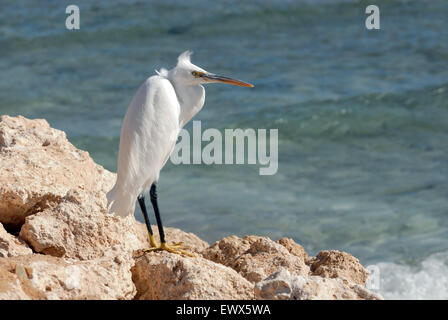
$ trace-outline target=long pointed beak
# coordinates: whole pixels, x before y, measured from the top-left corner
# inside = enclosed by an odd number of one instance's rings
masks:
[[[230,78],[228,77],[220,76],[212,74],[205,74],[201,77],[205,79],[206,79],[210,82],[216,82],[229,84],[242,87],[254,87],[254,85],[235,79]]]

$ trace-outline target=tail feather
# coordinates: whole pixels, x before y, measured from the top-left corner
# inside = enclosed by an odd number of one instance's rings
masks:
[[[117,188],[117,184],[106,194],[108,203],[107,206],[110,213],[114,213],[120,216],[127,216],[133,213],[135,204],[135,198],[129,193],[123,192]]]

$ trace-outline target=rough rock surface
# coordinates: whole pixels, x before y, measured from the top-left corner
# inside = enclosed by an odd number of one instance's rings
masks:
[[[141,250],[149,247],[146,226],[131,217],[121,218],[107,213],[105,195],[114,183],[115,175],[95,164],[86,152],[76,149],[66,138],[63,132],[49,127],[45,120],[31,120],[20,117],[1,116],[0,121],[0,299],[298,299],[381,299],[363,287],[368,274],[357,259],[347,253],[336,251],[323,251],[316,257],[308,257],[302,246],[285,237],[275,242],[266,237],[248,236],[241,238],[233,236],[222,239],[211,246],[194,235],[175,228],[164,228],[169,243],[183,241],[186,249],[196,253],[196,257],[182,257],[168,252],[152,252],[144,255]],[[152,227],[158,241],[157,227]]]
[[[315,276],[304,277],[299,275],[291,275],[288,270],[283,269],[274,273],[266,279],[256,284],[254,292],[257,299],[278,300],[341,300],[345,299],[356,300],[382,300],[381,296],[371,292],[362,286],[339,278],[332,279]]]
[[[134,297],[135,291],[130,270],[133,264],[131,254],[127,255],[117,248],[113,248],[103,257],[87,261],[76,261],[38,254],[16,257],[8,259],[0,258],[0,282],[3,277],[11,279],[6,282],[14,284],[8,288],[0,283],[0,299],[14,296],[16,290],[18,298],[41,299],[130,299]]]
[[[96,196],[74,189],[61,199],[60,203],[55,208],[48,208],[41,212],[27,217],[19,235],[28,242],[36,252],[47,254],[59,257],[75,258],[83,260],[91,259],[102,256],[111,246],[119,245],[126,251],[149,248],[148,235],[145,225],[136,221],[132,215],[124,218],[108,214],[106,210],[106,201],[104,193]],[[195,252],[203,250],[209,245],[191,233],[186,233],[178,229],[166,228],[166,238],[173,242],[185,241],[185,249]],[[152,228],[157,239],[158,237],[157,228]]]
[[[201,239],[197,236],[195,234],[186,232],[177,228],[168,227],[164,227],[165,237],[168,244],[183,242],[182,248],[192,253],[199,254],[204,250],[208,248],[209,244]],[[135,231],[140,241],[144,243],[143,250],[150,247],[148,236],[148,232],[144,223],[136,222],[136,227]],[[153,233],[157,243],[161,243],[160,242],[159,234],[157,226],[152,225]]]
[[[100,257],[113,246],[118,244],[128,251],[136,249],[144,245],[139,240],[135,231],[135,219],[131,216],[123,218],[107,214],[105,208],[105,200],[74,189],[61,199],[59,204],[53,208],[48,208],[43,211],[28,217],[20,232],[20,236],[31,245],[36,252],[61,257],[74,258],[85,260]]]
[[[276,242],[280,244],[286,248],[290,253],[294,255],[302,258],[306,260],[308,256],[304,248],[300,245],[294,242],[294,240],[289,238],[282,238],[277,241]]]
[[[156,253],[144,255],[136,258],[136,264],[132,269],[133,277],[137,290],[136,299],[168,299],[172,300],[189,299],[253,299],[253,285],[235,271],[222,265],[210,261],[200,257],[190,258],[183,258],[179,256],[164,252],[158,252]]]
[[[342,278],[364,286],[368,278],[369,274],[367,270],[362,266],[357,258],[347,253],[334,250],[326,250],[320,252],[318,255],[310,260],[310,267],[313,275],[329,278]]]
[[[10,257],[14,256],[32,254],[32,251],[24,241],[10,234],[6,231],[0,222],[0,257]]]
[[[18,117],[0,116],[0,222],[4,224],[6,229],[11,228],[19,228],[24,221],[25,217],[52,206],[60,200],[71,189],[77,189],[94,192],[103,191],[110,188],[114,180],[114,175],[95,163],[87,152],[77,149],[68,141],[64,132],[51,128],[45,120],[30,120],[20,116]]]
[[[213,261],[230,267],[237,271],[245,278],[254,283],[262,280],[280,268],[288,269],[293,274],[308,276],[310,269],[305,263],[303,255],[295,255],[290,253],[286,247],[265,237],[253,236],[247,236],[240,238],[232,236],[215,243],[208,249],[203,252],[204,257]]]
[[[0,258],[0,300],[29,300],[33,299],[38,300],[45,299],[44,293],[32,286],[28,278],[22,277],[17,276],[16,271],[16,266],[13,261]],[[23,275],[26,274],[26,269],[19,267],[17,269],[19,274]]]

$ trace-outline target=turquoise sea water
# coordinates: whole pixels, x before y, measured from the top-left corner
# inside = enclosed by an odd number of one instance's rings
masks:
[[[75,1],[81,11],[81,30],[69,32],[65,27],[67,1],[0,1],[0,113],[47,119],[52,126],[65,131],[75,146],[89,151],[94,160],[115,172],[122,117],[138,86],[158,68],[173,68],[178,54],[187,49],[194,50],[193,62],[211,72],[232,76],[256,84],[254,89],[208,84],[205,108],[194,119],[202,121],[202,128],[274,128],[279,130],[279,170],[275,176],[258,176],[258,165],[167,165],[161,174],[159,194],[164,224],[195,233],[210,243],[228,235],[258,234],[275,238],[292,237],[313,255],[322,249],[337,249],[351,252],[365,264],[379,264],[387,275],[381,292],[387,297],[448,298],[447,272],[448,246],[448,16],[448,1],[376,1],[381,11],[381,30],[369,31],[364,27],[366,1],[135,1],[129,0]]]

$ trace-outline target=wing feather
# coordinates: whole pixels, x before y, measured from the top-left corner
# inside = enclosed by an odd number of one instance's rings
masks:
[[[114,187],[108,194],[108,205],[111,211],[123,216],[133,213],[136,198],[149,189],[152,183],[157,181],[161,170],[174,147],[180,129],[179,124],[180,106],[174,88],[169,80],[161,76],[152,76],[146,80],[138,90],[131,103],[126,113],[123,123],[120,139],[117,173],[117,180]]]

